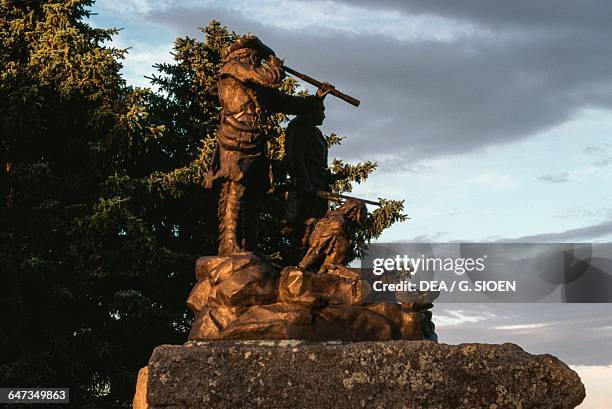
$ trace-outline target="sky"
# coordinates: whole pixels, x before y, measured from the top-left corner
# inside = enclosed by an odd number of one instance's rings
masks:
[[[125,78],[133,85],[147,86],[153,63],[170,62],[173,40],[179,36],[203,37],[198,29],[214,18],[238,33],[254,32],[293,68],[327,82],[362,101],[358,109],[330,96],[326,100],[327,118],[321,129],[347,137],[342,146],[332,148],[330,155],[350,162],[374,159],[379,165],[377,172],[355,190],[355,195],[405,200],[405,212],[412,218],[387,230],[379,241],[438,241],[609,242],[612,238],[612,151],[612,2],[589,0],[516,0],[509,2],[484,0],[442,1],[389,0],[363,1],[240,0],[231,2],[154,0],[97,0],[91,21],[95,26],[123,28],[113,44],[130,50],[124,65]],[[606,304],[470,305],[436,305],[438,329],[442,342],[517,342],[533,353],[553,353],[578,370],[588,387],[588,400],[581,408],[612,408],[612,399],[602,382],[612,383],[612,307]]]

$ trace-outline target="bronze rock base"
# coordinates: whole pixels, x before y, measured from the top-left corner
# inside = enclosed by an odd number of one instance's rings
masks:
[[[298,339],[314,341],[342,340],[349,341],[375,340],[382,341],[398,339],[411,340],[431,339],[434,335],[431,313],[427,310],[432,304],[366,303],[366,299],[372,289],[359,271],[338,265],[328,266],[324,273],[317,274],[295,267],[282,268],[251,253],[243,253],[230,256],[200,257],[196,263],[196,274],[197,282],[188,298],[187,305],[196,314],[188,340],[265,340]]]

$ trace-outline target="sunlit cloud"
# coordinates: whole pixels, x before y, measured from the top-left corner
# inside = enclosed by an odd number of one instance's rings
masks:
[[[436,314],[436,326],[440,328],[451,326],[456,326],[461,324],[470,323],[475,323],[487,320],[496,317],[492,314],[476,315],[471,315],[470,313],[463,310],[448,310],[443,313]]]
[[[549,325],[548,323],[534,323],[532,324],[521,324],[509,325],[497,326],[493,327],[493,329],[498,330],[521,330],[534,329],[541,328],[545,327]]]

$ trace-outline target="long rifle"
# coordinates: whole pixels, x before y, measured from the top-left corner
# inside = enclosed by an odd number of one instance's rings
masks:
[[[342,194],[338,194],[324,191],[317,191],[316,194],[320,197],[328,200],[337,201],[344,199],[345,200],[352,200],[372,205],[381,206],[383,205],[379,202],[370,200]]]
[[[367,199],[360,198],[352,196],[324,191],[316,191],[313,193],[322,198],[333,201],[349,200],[353,200],[372,205],[381,206],[383,205],[380,202]],[[296,192],[297,190],[294,184],[290,183],[285,183],[274,186],[273,192],[277,194],[288,192]]]
[[[323,83],[307,75],[301,73],[287,66],[283,65],[284,71],[291,74],[296,77],[301,79],[317,87],[322,87]],[[360,106],[360,101],[356,99],[333,88],[329,92],[330,94],[335,96],[356,107]]]

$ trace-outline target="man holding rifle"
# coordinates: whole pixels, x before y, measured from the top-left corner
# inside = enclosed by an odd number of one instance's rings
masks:
[[[258,223],[263,198],[270,186],[269,175],[269,164],[265,154],[267,136],[263,128],[266,113],[281,112],[288,114],[303,114],[318,110],[320,105],[319,97],[313,96],[302,97],[285,94],[278,89],[285,75],[282,64],[271,49],[264,44],[255,36],[249,34],[240,37],[223,51],[218,91],[221,107],[221,120],[217,135],[217,146],[205,179],[205,187],[220,185],[221,189],[218,211],[220,222],[219,255],[228,255],[248,251],[257,251]]]

